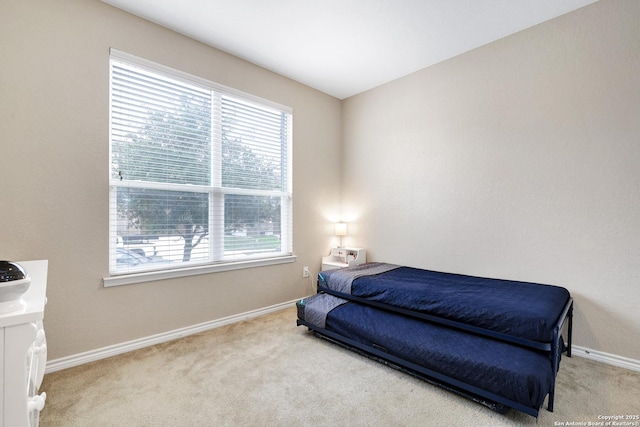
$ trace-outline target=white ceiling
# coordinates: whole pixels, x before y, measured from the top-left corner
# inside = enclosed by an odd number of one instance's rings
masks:
[[[107,3],[341,99],[351,96],[589,4],[597,0],[102,0]]]

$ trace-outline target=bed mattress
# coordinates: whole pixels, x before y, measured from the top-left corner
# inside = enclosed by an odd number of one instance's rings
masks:
[[[564,287],[527,282],[486,278],[376,263],[370,263],[355,267],[320,272],[318,276],[318,290],[346,298],[353,296],[372,302],[452,321],[539,343],[548,343],[554,339],[554,328],[571,296]]]
[[[326,300],[336,298],[326,294],[317,294],[298,304],[298,317],[309,325],[316,326],[320,333],[325,330],[374,349],[380,350],[391,355],[434,372],[439,373],[471,387],[485,391],[531,409],[529,413],[536,414],[553,385],[552,363],[546,353],[499,341],[379,309],[374,307],[343,300],[327,304]],[[314,324],[318,316],[311,315],[317,302],[320,306],[319,311],[328,309],[323,327]]]

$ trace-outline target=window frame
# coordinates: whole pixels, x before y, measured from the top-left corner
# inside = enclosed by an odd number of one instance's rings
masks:
[[[293,194],[292,181],[293,109],[288,107],[160,64],[111,48],[109,58],[109,256],[109,276],[102,278],[105,287],[218,272],[294,262],[296,257],[293,253]],[[123,183],[112,176],[112,115],[113,61],[143,69],[184,83],[211,91],[212,99],[227,96],[263,108],[272,108],[288,115],[287,128],[286,158],[283,162],[286,176],[285,188],[281,190],[249,190],[224,187],[216,175],[221,172],[212,170],[213,174],[209,186],[200,186],[177,184],[157,184],[152,182],[130,181]],[[155,267],[122,271],[116,271],[117,233],[117,188],[155,188],[160,189],[209,193],[209,222],[212,226],[214,199],[230,194],[239,194],[265,196],[276,196],[281,198],[281,217],[280,221],[282,246],[279,253],[272,253],[268,256],[252,256],[242,259],[225,259],[224,255],[219,259],[215,259],[212,242],[224,240],[224,226],[217,228],[209,227],[210,250],[207,261],[195,261],[179,265]],[[212,127],[211,132],[212,138],[211,153],[220,155],[221,151],[213,147],[220,144],[221,139],[218,127]],[[217,109],[212,106],[212,111]]]

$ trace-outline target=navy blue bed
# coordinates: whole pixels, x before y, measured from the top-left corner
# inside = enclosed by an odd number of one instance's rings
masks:
[[[468,327],[475,332],[488,331],[495,332],[497,337],[545,350],[551,350],[550,345],[554,338],[554,329],[570,298],[569,292],[563,287],[526,282],[486,278],[376,263],[370,263],[354,267],[320,272],[318,279],[318,291],[366,303],[371,302],[383,308],[398,309],[403,313],[434,320],[452,321]],[[383,264],[389,267],[380,274],[368,274],[379,270]]]
[[[358,266],[320,272],[318,276],[318,294],[298,302],[298,325],[304,325],[321,336],[412,373],[483,402],[511,407],[535,416],[548,394],[548,411],[553,411],[555,382],[563,350],[571,357],[571,338],[573,301],[568,291],[562,287],[527,282],[485,278],[425,270],[383,263],[371,263]],[[561,334],[568,321],[568,344],[566,348]]]
[[[298,303],[298,323],[309,327],[322,335],[326,335],[338,341],[356,346],[361,350],[370,350],[392,362],[397,362],[417,370],[447,385],[462,388],[470,393],[535,415],[552,389],[554,376],[551,360],[546,353],[499,341],[493,340],[455,329],[386,311],[362,304],[345,301],[328,311],[324,327],[315,323],[311,315],[307,316],[304,310],[311,310],[317,299],[334,296],[318,294]]]

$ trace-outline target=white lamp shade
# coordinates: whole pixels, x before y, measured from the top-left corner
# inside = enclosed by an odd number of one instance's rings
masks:
[[[335,223],[335,235],[338,236],[343,236],[347,235],[347,224],[343,222],[339,222],[341,223]]]

